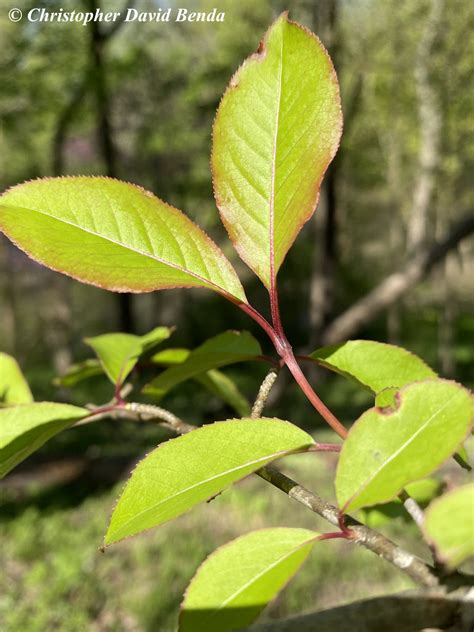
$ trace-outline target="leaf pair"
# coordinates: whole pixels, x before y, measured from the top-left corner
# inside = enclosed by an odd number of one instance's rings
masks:
[[[474,406],[472,396],[466,389],[452,381],[437,379],[436,373],[419,358],[401,347],[365,340],[355,340],[317,350],[310,357],[319,363],[354,381],[374,393],[376,406],[363,414],[352,426],[342,448],[336,475],[336,494],[340,506],[345,512],[386,502],[397,496],[407,484],[429,475],[456,451],[468,433],[474,417]]]
[[[240,255],[268,288],[273,285],[279,268],[303,224],[314,213],[321,179],[338,146],[342,123],[338,84],[330,59],[317,38],[282,14],[268,31],[257,54],[250,57],[233,77],[221,103],[214,126],[212,161],[214,188],[222,219]],[[200,228],[179,211],[139,187],[112,179],[97,177],[66,177],[29,182],[11,189],[0,198],[0,229],[25,252],[44,265],[80,280],[113,291],[145,292],[174,287],[204,287],[218,292],[237,303],[247,303],[244,290],[232,266],[219,248]]]

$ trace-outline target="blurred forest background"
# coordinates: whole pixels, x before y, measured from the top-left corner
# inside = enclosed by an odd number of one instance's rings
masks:
[[[341,86],[345,125],[341,148],[325,180],[317,212],[300,235],[280,273],[281,308],[288,336],[299,352],[308,352],[323,344],[358,337],[398,343],[420,355],[443,375],[474,385],[474,267],[472,175],[474,171],[473,48],[474,5],[466,0],[201,0],[175,2],[163,0],[49,0],[30,2],[0,0],[0,189],[28,179],[61,174],[106,174],[139,184],[186,212],[220,244],[238,269],[252,303],[266,311],[265,290],[233,253],[213,202],[209,160],[212,122],[218,102],[231,76],[243,59],[255,50],[270,22],[283,10],[318,34],[333,58]],[[97,552],[106,519],[121,482],[134,460],[167,435],[161,429],[106,422],[62,434],[4,481],[0,489],[0,627],[4,630],[173,630],[180,595],[198,563],[219,543],[255,526],[288,523],[314,525],[314,517],[287,512],[287,499],[252,479],[169,528],[124,544],[102,557]],[[110,387],[99,378],[82,384],[73,393],[55,387],[52,380],[74,362],[90,356],[82,337],[117,331],[143,333],[157,325],[177,325],[172,345],[191,347],[228,328],[251,330],[269,352],[264,335],[232,305],[205,291],[174,290],[139,296],[116,295],[81,284],[37,266],[1,236],[0,241],[0,349],[17,357],[37,399],[102,403],[111,397]],[[315,559],[270,609],[268,616],[281,616],[299,609],[321,607],[405,585],[405,580],[386,567],[338,544],[346,561],[337,560],[333,549]],[[224,23],[143,23],[87,24],[9,22],[8,10],[14,6],[26,11],[33,6],[56,10],[122,10],[124,6],[146,11],[179,6],[195,11],[225,10]],[[234,414],[217,398],[189,384],[170,393],[164,405],[192,423],[225,418]],[[370,404],[370,397],[337,377],[308,369],[324,400],[348,423]],[[281,375],[267,411],[320,433],[321,422],[286,375]],[[333,498],[327,457],[299,457],[288,465],[306,482]],[[249,399],[253,398],[265,368],[244,364],[226,371]],[[409,539],[409,529],[395,526]],[[173,534],[173,548],[165,539]]]

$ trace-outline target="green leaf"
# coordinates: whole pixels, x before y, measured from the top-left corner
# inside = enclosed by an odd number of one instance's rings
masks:
[[[94,349],[107,375],[112,382],[117,385],[121,385],[127,377],[136,364],[140,356],[152,349],[170,336],[172,332],[171,328],[163,327],[158,327],[143,336],[138,336],[130,334],[118,333],[114,333],[106,334],[91,338],[86,338],[85,342]]]
[[[246,398],[239,390],[235,383],[227,376],[217,369],[213,369],[204,373],[196,375],[193,379],[199,383],[212,393],[219,397],[236,411],[240,416],[244,417],[250,415],[250,404]],[[171,366],[183,363],[189,356],[191,352],[187,349],[181,348],[172,348],[158,352],[152,356],[151,361],[156,364],[166,366]]]
[[[355,381],[359,384],[375,393],[391,387],[401,387],[415,381],[438,377],[436,373],[419,358],[403,348],[388,344],[365,340],[353,340],[339,344],[321,348],[312,353],[310,357],[321,365]],[[387,399],[377,401],[377,405],[389,405],[390,395],[396,389],[391,389],[379,396]]]
[[[33,399],[29,386],[16,360],[11,356],[5,353],[0,352],[0,404],[12,405],[15,404],[32,403]]]
[[[218,292],[241,302],[246,302],[244,290],[234,270],[219,248],[204,232],[182,213],[140,187],[109,178],[97,177],[65,177],[31,181],[12,188],[0,197],[0,228],[15,244],[40,263],[86,283],[114,291],[143,292],[176,287],[204,287]]]
[[[372,528],[376,529],[394,519],[400,518],[410,523],[412,519],[405,509],[400,499],[395,499],[392,501],[384,504],[362,509],[358,512],[358,517],[363,523]],[[440,493],[442,489],[442,485],[439,480],[432,478],[426,478],[409,484],[404,488],[408,495],[412,498],[423,508]]]
[[[424,531],[428,539],[435,547],[440,560],[451,568],[457,567],[464,561],[474,555],[474,482],[456,489],[442,496],[431,504],[425,514]]]
[[[468,391],[454,382],[438,379],[410,384],[399,391],[396,410],[373,408],[367,411],[354,423],[342,448],[336,475],[336,492],[339,505],[346,512],[392,500],[407,484],[430,474],[455,452],[469,431],[474,415],[473,399]]]
[[[244,627],[253,622],[264,608],[297,572],[309,554],[319,534],[305,529],[291,528],[271,528],[251,532],[232,541],[219,548],[210,555],[198,569],[187,589],[180,613],[179,632],[230,632]]]
[[[243,394],[239,390],[235,383],[229,377],[218,370],[214,369],[204,374],[196,376],[194,379],[202,385],[209,391],[221,399],[235,410],[240,416],[244,417],[249,415],[251,410],[250,404]]]
[[[70,387],[74,386],[82,381],[98,375],[103,375],[104,372],[101,363],[96,359],[88,359],[81,362],[74,364],[69,367],[64,375],[55,377],[52,383],[56,386]]]
[[[137,465],[123,492],[114,511],[105,539],[105,544],[110,544],[180,516],[196,505],[214,496],[229,486],[273,460],[287,454],[305,450],[315,443],[310,435],[288,422],[275,419],[262,418],[257,420],[244,419],[219,422],[199,428],[194,431],[162,444]]]
[[[259,277],[267,288],[271,287],[285,256],[305,222],[313,215],[318,199],[321,180],[338,147],[342,128],[342,118],[338,82],[331,60],[321,43],[310,31],[291,21],[283,14],[272,25],[261,43],[258,52],[248,58],[233,76],[220,104],[213,129],[212,167],[215,196],[222,220],[240,256]]]
[[[162,397],[165,393],[178,384],[197,375],[212,369],[219,368],[231,364],[244,361],[252,360],[261,355],[261,349],[259,344],[252,335],[247,332],[228,331],[213,337],[191,352],[185,361],[164,371],[144,388],[144,392],[157,397]]]
[[[53,436],[90,414],[89,410],[68,405],[44,402],[42,403],[22,404],[12,407],[0,409],[0,479],[4,476],[18,464],[34,452]]]
[[[172,366],[177,364],[181,364],[187,359],[191,352],[189,349],[183,348],[169,348],[158,352],[151,357],[151,362],[158,365],[165,366]]]

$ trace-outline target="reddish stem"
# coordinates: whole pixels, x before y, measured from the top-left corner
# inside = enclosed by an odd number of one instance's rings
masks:
[[[310,448],[306,451],[311,452],[340,452],[342,448],[342,446],[338,444],[326,443],[318,443],[313,447]]]
[[[297,362],[290,344],[287,339],[283,329],[280,316],[276,286],[273,285],[270,293],[271,309],[274,328],[257,310],[247,303],[238,303],[239,308],[246,313],[262,327],[270,338],[277,352],[290,371],[303,392],[314,407],[325,420],[342,439],[346,438],[347,434],[347,430],[316,394],[307,380]]]
[[[294,355],[291,349],[287,355],[283,357],[285,363],[299,385],[301,389],[314,407],[339,436],[344,439],[347,437],[348,431],[322,401],[314,391],[304,375],[294,356]]]

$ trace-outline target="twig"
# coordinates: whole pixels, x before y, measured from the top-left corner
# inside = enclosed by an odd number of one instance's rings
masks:
[[[258,394],[252,408],[250,418],[257,418],[261,417],[263,410],[271,390],[278,376],[279,368],[272,368],[268,373],[260,386]]]
[[[347,539],[352,542],[370,550],[386,560],[413,579],[418,584],[428,587],[434,587],[439,585],[439,580],[431,568],[421,560],[403,549],[381,534],[348,517],[347,524],[350,535]],[[334,526],[340,527],[340,513],[337,507],[333,506],[282,473],[273,464],[257,470],[257,475],[318,515]],[[105,417],[132,419],[136,421],[156,421],[172,430],[178,434],[184,434],[197,428],[188,424],[166,409],[151,405],[136,403],[130,403],[114,408],[98,409],[97,415],[93,413],[85,421],[96,421]],[[270,391],[267,385],[276,383],[267,376],[268,380],[265,390],[265,396],[261,396],[262,386],[253,409],[259,401],[258,411],[261,415],[260,403],[267,398]]]
[[[348,517],[346,523],[350,530],[351,535],[349,541],[364,547],[386,560],[409,576],[417,583],[423,586],[432,587],[439,585],[439,581],[431,568],[420,559],[406,551],[381,534],[363,525],[354,519]],[[338,509],[284,474],[270,464],[256,472],[262,478],[333,525],[339,527],[340,513]]]
[[[245,628],[245,632],[314,632],[380,632],[411,632],[422,629],[432,628],[462,632],[471,632],[474,621],[474,609],[472,591],[457,591],[451,595],[437,591],[413,590],[393,595],[386,595],[351,603],[330,609],[291,617],[285,620],[270,621]]]
[[[402,502],[407,512],[411,517],[419,529],[421,529],[423,525],[424,521],[424,515],[423,511],[416,501],[411,497],[408,494],[404,489],[399,495]]]

